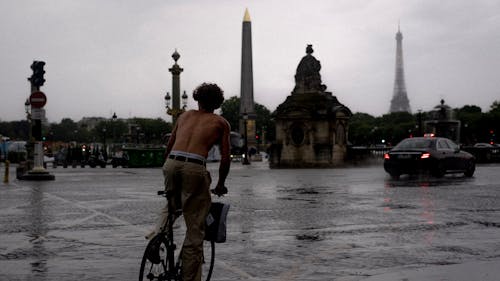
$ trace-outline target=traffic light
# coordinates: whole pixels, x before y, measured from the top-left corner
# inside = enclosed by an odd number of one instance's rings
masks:
[[[255,138],[257,143],[260,143],[260,137],[257,133],[255,136]]]
[[[45,81],[44,76],[45,72],[43,68],[44,68],[45,62],[41,61],[33,61],[31,68],[33,70],[33,74],[32,75],[29,79],[31,82],[33,86],[39,87],[43,85]]]

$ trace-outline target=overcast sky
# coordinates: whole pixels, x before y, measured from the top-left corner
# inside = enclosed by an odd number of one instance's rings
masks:
[[[195,108],[191,95],[194,88],[203,81],[216,82],[224,89],[226,98],[240,95],[241,31],[245,7],[249,10],[252,23],[254,86],[254,100],[273,111],[293,90],[295,70],[308,44],[313,44],[314,55],[322,64],[321,74],[323,82],[339,101],[355,112],[364,112],[377,116],[388,112],[393,92],[396,41],[395,36],[399,21],[403,35],[403,51],[406,83],[411,109],[429,111],[443,98],[451,106],[478,105],[486,112],[495,100],[500,100],[500,1],[494,0],[327,0],[323,1],[285,0],[240,1],[164,0],[14,0],[0,0],[0,121],[25,119],[24,102],[30,93],[27,79],[32,73],[30,67],[33,60],[45,60],[46,82],[42,88],[49,100],[45,107],[50,123],[69,117],[76,121],[85,116],[111,117],[114,111],[120,117],[167,118],[164,107],[164,94],[172,89],[170,68],[173,63],[172,54],[176,48],[181,56],[178,62],[185,70],[181,75],[181,90],[187,92],[190,98],[189,107]]]

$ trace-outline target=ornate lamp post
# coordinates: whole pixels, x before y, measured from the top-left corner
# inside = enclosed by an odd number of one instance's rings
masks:
[[[173,66],[169,70],[172,74],[172,98],[168,92],[167,92],[164,98],[167,110],[167,114],[172,116],[172,122],[174,125],[178,117],[178,116],[184,112],[187,105],[187,96],[185,92],[182,96],[182,103],[183,105],[181,109],[180,104],[180,75],[183,70],[177,63],[178,59],[180,58],[180,54],[176,51],[171,55],[175,62]],[[172,105],[170,105],[170,100],[172,100]]]
[[[136,126],[136,141],[137,145],[139,144],[140,136],[140,132],[141,128],[140,126]]]
[[[25,112],[28,120],[30,123],[31,117],[31,105],[29,99],[27,98],[24,105],[25,107]]]
[[[106,136],[107,128],[103,127],[105,128],[102,128],[103,143],[104,149],[106,146]]]
[[[32,126],[31,109],[31,105],[29,99],[30,98],[27,98],[24,105],[25,107],[26,118],[27,118],[29,128],[28,129],[28,139],[26,147],[27,149],[27,170],[31,170],[33,165],[33,148],[34,144],[32,138]]]
[[[29,134],[28,138],[28,142],[31,142],[32,137],[31,122],[32,121],[31,114],[31,105],[29,99],[27,98],[24,105],[25,106],[25,110],[26,116],[29,126],[28,134]]]
[[[112,116],[112,123],[113,127],[112,132],[112,139],[113,137],[112,141],[113,143],[116,142],[116,126],[117,116],[115,111]]]
[[[418,111],[418,135],[419,137],[423,136],[422,118],[422,111],[420,108]]]
[[[245,112],[242,114],[244,126],[244,149],[243,147],[244,152],[244,156],[242,164],[244,165],[248,165],[250,164],[248,154],[248,137],[247,128],[248,114]]]

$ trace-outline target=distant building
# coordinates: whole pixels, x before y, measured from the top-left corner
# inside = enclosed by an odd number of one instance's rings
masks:
[[[108,120],[108,119],[101,117],[84,117],[79,121],[77,123],[80,128],[86,128],[89,130],[90,130],[94,129],[97,125],[99,123],[102,121],[104,121]]]
[[[403,56],[402,41],[403,37],[398,25],[398,31],[396,34],[396,54],[395,77],[394,84],[393,95],[390,106],[389,113],[398,112],[406,112],[411,113],[411,111],[408,97],[405,83],[405,79],[403,61]]]

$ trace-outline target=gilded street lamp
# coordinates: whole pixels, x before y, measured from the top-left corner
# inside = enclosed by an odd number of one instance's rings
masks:
[[[187,105],[187,96],[185,92],[182,96],[182,100],[183,106],[181,109],[180,104],[180,75],[183,70],[177,63],[178,59],[180,58],[180,54],[176,51],[171,55],[175,62],[173,66],[169,70],[172,74],[172,96],[168,93],[164,96],[167,112],[167,114],[172,116],[172,122],[174,125],[178,117],[178,116],[184,112]],[[170,100],[172,100],[172,105],[170,105]]]
[[[169,92],[167,92],[164,98],[165,100],[165,105],[167,112],[167,114],[172,116],[176,118],[182,113],[186,110],[187,106],[187,101],[188,97],[186,93],[186,91],[185,90],[182,96],[182,108],[178,108],[170,107],[170,102],[172,99]]]
[[[33,138],[32,133],[32,127],[31,104],[29,98],[27,98],[24,104],[25,108],[26,117],[27,119],[29,128],[28,129],[27,152],[27,169],[30,170],[32,169],[33,161],[33,157],[34,143],[32,139]]]

